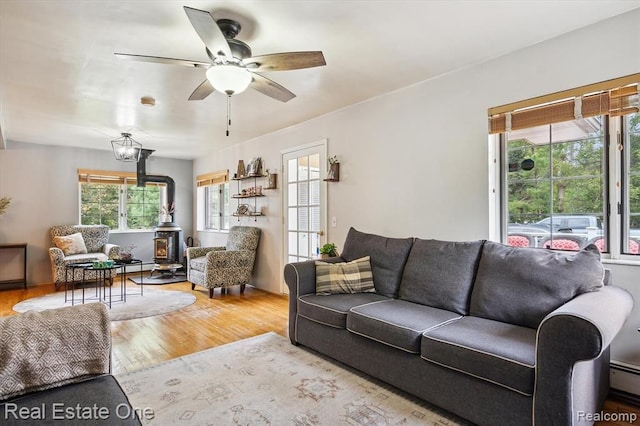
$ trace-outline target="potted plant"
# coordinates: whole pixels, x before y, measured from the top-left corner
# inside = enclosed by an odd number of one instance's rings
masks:
[[[329,170],[327,176],[327,181],[339,181],[339,176],[340,164],[338,160],[336,155],[335,155],[328,158],[329,168]]]
[[[172,216],[175,211],[175,203],[172,202],[170,205],[166,206],[162,206],[160,213],[161,219],[162,222],[169,223],[173,220]]]
[[[339,255],[337,250],[337,246],[333,243],[326,243],[321,247],[319,251],[321,256],[321,258],[334,257],[340,256]]]

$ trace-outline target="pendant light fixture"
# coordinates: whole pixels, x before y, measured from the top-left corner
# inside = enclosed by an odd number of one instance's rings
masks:
[[[111,141],[112,147],[116,160],[126,162],[138,162],[140,158],[140,154],[142,150],[142,145],[131,138],[131,133],[121,133],[121,137]]]

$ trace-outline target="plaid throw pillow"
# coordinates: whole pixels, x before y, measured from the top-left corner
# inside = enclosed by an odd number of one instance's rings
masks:
[[[375,292],[374,284],[370,262],[370,256],[366,256],[346,263],[330,263],[318,261],[315,262],[316,272],[316,295],[322,295],[352,293]]]

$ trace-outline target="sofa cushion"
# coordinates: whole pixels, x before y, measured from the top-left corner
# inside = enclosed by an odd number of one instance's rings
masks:
[[[470,313],[472,315],[527,327],[536,328],[547,314],[581,293],[595,290],[603,285],[604,271],[599,251],[593,244],[576,253],[566,253],[536,248],[511,247],[493,242],[486,242],[483,249],[471,298]]]
[[[377,235],[364,233],[356,230],[352,226],[348,233],[344,245],[342,256],[348,262],[366,256],[370,256],[375,289],[378,293],[388,297],[396,297],[402,274],[413,240],[412,238],[389,238]]]
[[[399,291],[399,298],[403,300],[452,311],[464,315],[468,313],[469,300],[482,247],[484,241],[461,242],[452,242],[416,239],[411,249],[404,271]]]
[[[298,300],[298,315],[319,323],[338,328],[345,329],[346,325],[347,314],[352,307],[362,305],[382,300],[388,300],[388,298],[374,293],[358,293],[354,294],[337,294],[329,296],[311,294],[302,296]]]
[[[316,274],[316,294],[328,295],[333,294],[375,292],[370,263],[370,257],[368,256],[349,262],[330,263],[318,261],[315,262]]]
[[[458,319],[460,315],[447,311],[401,300],[386,300],[359,306],[353,307],[347,316],[347,327],[349,331],[411,353],[419,354],[422,334],[427,330],[438,327],[450,321]]]
[[[461,319],[427,331],[422,335],[421,357],[426,360],[473,376],[499,385],[526,395],[532,395],[534,390],[535,368],[536,331],[530,328],[474,317],[467,316]]]
[[[2,413],[3,425],[40,425],[44,424],[83,425],[91,424],[110,425],[140,425],[141,423],[122,388],[114,377],[110,375],[103,375],[95,378],[47,390],[32,393],[1,403],[0,408]],[[92,419],[87,418],[86,413],[97,413]],[[94,406],[100,408],[100,412],[93,410]],[[27,416],[21,418],[20,413]],[[84,411],[77,411],[77,407]]]
[[[65,236],[57,236],[53,238],[53,242],[56,247],[60,248],[63,252],[65,256],[77,254],[87,253],[87,250],[82,234],[80,232]]]

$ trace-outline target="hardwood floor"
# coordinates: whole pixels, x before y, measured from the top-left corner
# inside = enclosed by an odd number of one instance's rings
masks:
[[[196,295],[196,302],[189,307],[163,315],[123,321],[112,322],[112,370],[117,374],[135,370],[195,352],[272,331],[286,337],[288,325],[288,296],[273,294],[247,286],[244,294],[240,294],[238,287],[221,296],[219,290],[215,290],[214,299],[209,299],[207,290],[198,287],[192,292],[190,282],[178,283],[152,287],[186,291]],[[53,292],[54,285],[42,285],[21,289],[0,291],[0,316],[13,315],[12,306],[21,301]],[[132,286],[136,285],[128,282]]]
[[[192,292],[196,297],[196,302],[189,307],[160,316],[112,322],[112,367],[115,374],[136,370],[188,354],[271,331],[286,337],[288,325],[288,297],[269,293],[248,286],[243,294],[239,294],[239,288],[232,288],[229,293],[221,295],[217,289],[213,299],[209,299],[207,290],[198,287]],[[42,285],[21,289],[0,290],[0,316],[13,315],[12,306],[23,300],[54,292],[54,285]],[[632,424],[640,425],[640,408],[611,399],[605,403],[604,413],[635,413],[639,420]],[[156,287],[191,292],[191,284],[186,282]],[[616,422],[596,422],[597,426],[628,425],[632,423]]]

